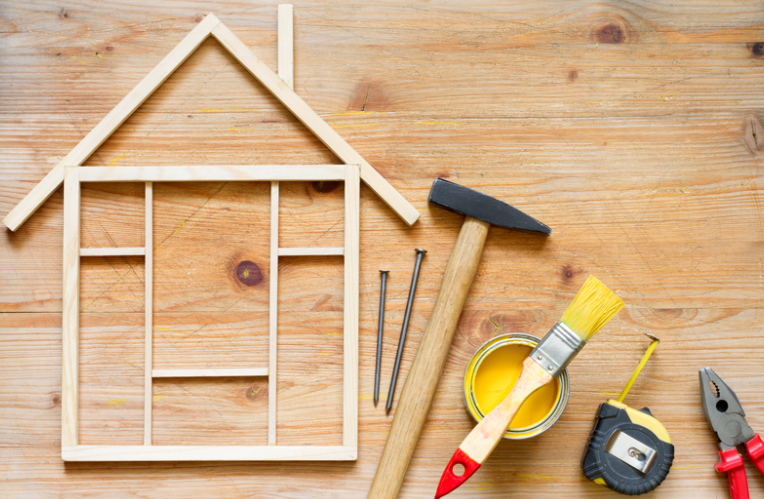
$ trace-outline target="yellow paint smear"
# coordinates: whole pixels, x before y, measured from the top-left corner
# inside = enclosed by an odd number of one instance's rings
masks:
[[[492,352],[480,363],[476,374],[473,388],[478,407],[483,414],[487,414],[508,395],[520,375],[522,364],[531,351],[530,347],[522,345],[508,345],[496,349]],[[536,425],[545,420],[554,408],[558,397],[559,385],[555,379],[553,382],[543,386],[527,398],[510,424],[510,429],[520,429]]]
[[[162,395],[154,395],[153,397],[153,401],[155,401],[155,402],[165,397]]]
[[[127,398],[118,398],[120,399],[115,399],[108,401],[105,405],[116,408],[121,406],[125,404],[128,400]]]
[[[124,153],[114,158],[115,159],[111,161],[109,165],[111,167],[115,166],[119,160],[120,160],[126,156],[127,152]]]

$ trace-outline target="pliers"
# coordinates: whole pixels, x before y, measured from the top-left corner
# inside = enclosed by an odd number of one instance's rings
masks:
[[[720,461],[716,463],[715,469],[719,472],[728,474],[731,499],[749,499],[748,486],[743,460],[736,447],[744,444],[749,458],[760,472],[764,473],[764,444],[760,436],[753,431],[746,421],[744,411],[735,394],[712,369],[705,367],[699,371],[703,409],[707,419],[712,428],[716,432],[718,439]]]

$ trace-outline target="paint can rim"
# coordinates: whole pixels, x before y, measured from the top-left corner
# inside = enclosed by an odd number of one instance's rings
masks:
[[[493,338],[484,343],[473,355],[466,367],[463,382],[465,409],[476,422],[480,422],[485,415],[480,410],[474,394],[473,387],[476,374],[481,363],[490,353],[499,348],[513,344],[527,346],[533,349],[542,340],[536,336],[524,333],[507,333]],[[548,430],[561,416],[567,404],[570,391],[570,383],[567,368],[564,368],[557,380],[558,384],[558,393],[556,402],[553,408],[542,421],[535,425],[523,428],[515,429],[508,428],[502,438],[510,440],[521,440],[534,437]]]

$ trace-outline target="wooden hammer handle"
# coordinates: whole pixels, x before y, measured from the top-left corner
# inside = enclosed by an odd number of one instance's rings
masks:
[[[475,276],[490,226],[487,222],[470,217],[466,217],[448,262],[436,301],[402,391],[378,469],[367,499],[395,499],[400,491],[409,463],[426,420],[451,344],[463,306]]]

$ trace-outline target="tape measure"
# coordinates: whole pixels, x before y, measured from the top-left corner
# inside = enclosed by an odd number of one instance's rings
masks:
[[[618,399],[608,401],[600,405],[581,463],[582,471],[587,478],[622,494],[631,495],[640,495],[651,491],[658,487],[667,476],[674,459],[674,448],[666,429],[652,414],[648,408],[636,410],[624,404],[623,400],[660,340],[652,335],[647,335],[653,340]]]

